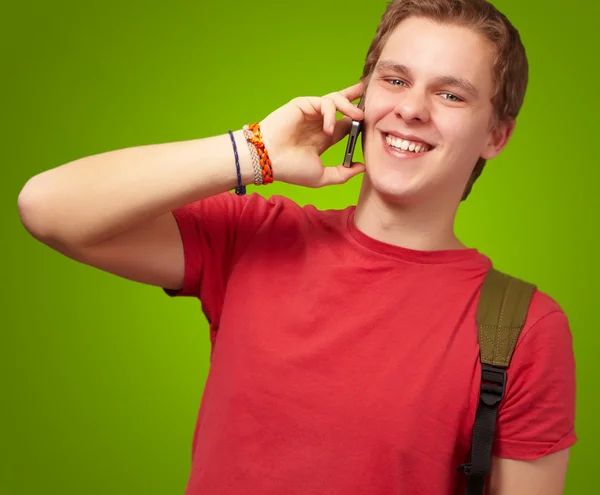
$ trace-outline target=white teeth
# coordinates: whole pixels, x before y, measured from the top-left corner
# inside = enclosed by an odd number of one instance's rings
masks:
[[[386,135],[386,142],[391,146],[397,149],[418,153],[424,152],[429,150],[430,148],[427,144],[409,141],[394,137],[390,135]]]

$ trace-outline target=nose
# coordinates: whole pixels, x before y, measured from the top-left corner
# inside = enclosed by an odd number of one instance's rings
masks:
[[[398,98],[394,111],[397,116],[408,122],[414,121],[427,122],[430,118],[430,114],[426,97],[422,92],[415,88],[411,88],[404,91]]]

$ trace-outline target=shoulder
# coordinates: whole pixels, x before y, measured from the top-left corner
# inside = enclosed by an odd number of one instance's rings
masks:
[[[241,220],[249,221],[256,220],[263,220],[270,216],[283,213],[294,214],[301,214],[303,207],[293,200],[282,195],[274,195],[267,197],[257,192],[239,196],[232,192],[228,191],[195,201],[176,209],[173,213],[177,216],[190,216],[198,220],[206,221],[214,218],[222,224],[224,220],[234,221]]]
[[[568,318],[565,312],[559,303],[548,294],[538,289],[536,289],[532,297],[525,325],[522,332],[517,348],[521,345],[525,345],[529,342],[534,341],[549,341],[562,342],[570,347],[572,342],[572,337]]]
[[[249,216],[257,216],[264,219],[269,217],[277,221],[275,224],[291,222],[295,224],[304,224],[308,229],[323,230],[337,230],[345,228],[345,223],[353,206],[349,206],[343,209],[325,208],[320,207],[314,204],[303,204],[291,198],[281,195],[272,195],[268,197],[263,196],[257,193],[252,193],[246,197],[243,214]]]
[[[493,295],[495,302],[492,306],[497,307],[496,312],[500,311],[499,315],[502,319],[505,304],[512,303],[516,304],[515,309],[520,308],[516,313],[521,313],[523,303],[528,304],[525,322],[514,351],[529,341],[541,338],[547,338],[561,333],[564,338],[567,334],[570,336],[569,322],[566,313],[557,300],[537,286],[536,282],[508,272],[497,270],[491,262],[492,271],[498,274],[490,279],[487,295]],[[530,287],[533,286],[531,297],[527,302],[521,299],[527,292],[529,296],[529,290],[524,287],[523,283]],[[489,275],[494,275],[490,271]],[[497,300],[501,295],[501,300]]]

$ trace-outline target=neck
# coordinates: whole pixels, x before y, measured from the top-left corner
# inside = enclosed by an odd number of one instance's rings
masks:
[[[438,201],[413,201],[393,202],[385,198],[373,188],[366,176],[362,185],[354,217],[355,226],[365,234],[379,241],[409,249],[424,251],[466,249],[456,236],[454,232],[454,222],[458,206],[455,204],[445,209],[440,197]]]

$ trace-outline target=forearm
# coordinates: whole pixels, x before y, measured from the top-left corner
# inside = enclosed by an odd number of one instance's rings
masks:
[[[19,196],[19,209],[24,225],[34,236],[44,239],[55,239],[65,243],[83,245],[98,243],[188,203],[233,189],[238,184],[233,150],[229,134],[180,142],[135,147],[112,151],[79,159],[42,173],[29,180]],[[241,131],[234,133],[244,185],[253,182],[253,170],[249,151]]]

